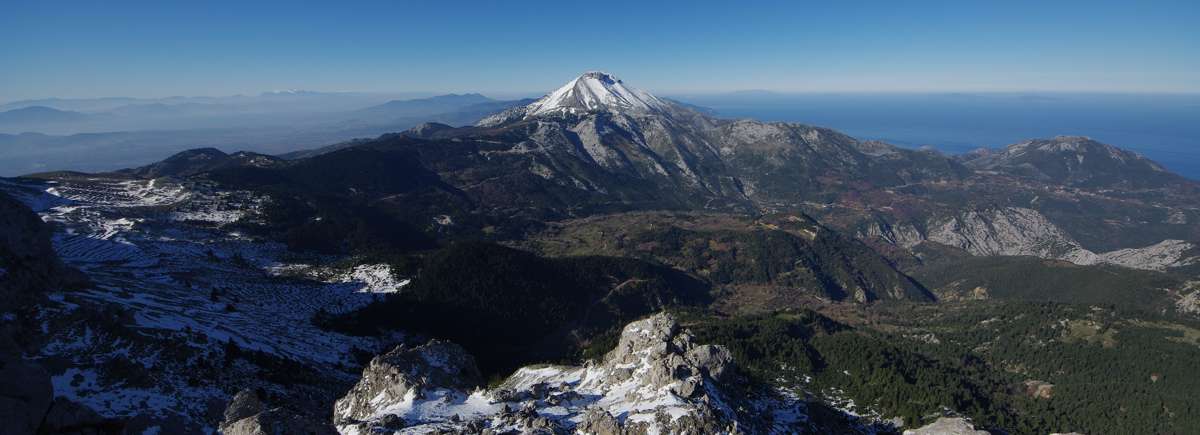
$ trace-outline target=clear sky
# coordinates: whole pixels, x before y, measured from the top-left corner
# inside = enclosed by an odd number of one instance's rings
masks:
[[[641,88],[663,93],[765,89],[781,91],[1033,91],[1200,92],[1200,1],[853,1],[783,2],[487,1],[279,2],[257,1],[50,1],[0,0],[0,101],[46,97],[224,95],[282,89],[331,91],[464,92],[504,93],[543,92],[589,69],[604,69]]]

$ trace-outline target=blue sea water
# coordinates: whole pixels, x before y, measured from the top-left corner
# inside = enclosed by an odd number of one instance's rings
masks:
[[[929,146],[947,153],[962,153],[981,147],[998,148],[1030,138],[1046,138],[1058,135],[1080,135],[1138,152],[1187,177],[1200,180],[1200,94],[1092,94],[1070,93],[1011,94],[1007,93],[958,94],[782,94],[762,92],[744,92],[727,94],[675,96],[681,101],[714,109],[720,117],[796,122],[833,128],[861,139],[876,139],[907,147]]]

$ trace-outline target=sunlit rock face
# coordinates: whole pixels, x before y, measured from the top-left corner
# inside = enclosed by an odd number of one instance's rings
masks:
[[[616,348],[599,361],[579,366],[525,366],[493,389],[474,388],[479,378],[472,359],[453,344],[438,341],[412,348],[398,348],[372,361],[358,385],[335,406],[335,419],[341,433],[416,433],[436,431],[551,433],[740,433],[732,410],[725,402],[716,382],[732,363],[729,352],[724,347],[692,343],[694,338],[669,315],[660,314],[626,325]]]

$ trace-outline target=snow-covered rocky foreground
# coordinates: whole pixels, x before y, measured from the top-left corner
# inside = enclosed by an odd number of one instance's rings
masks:
[[[333,268],[318,258],[298,258],[281,245],[238,234],[233,223],[253,223],[267,198],[246,192],[219,191],[208,186],[167,181],[88,177],[0,186],[55,226],[54,247],[65,263],[84,272],[91,280],[90,288],[75,292],[50,294],[51,305],[41,313],[45,344],[38,358],[53,376],[54,394],[87,406],[106,417],[136,417],[134,426],[163,433],[211,433],[231,395],[244,388],[256,388],[276,397],[306,396],[313,402],[296,401],[299,408],[324,409],[355,380],[356,366],[352,351],[377,353],[381,346],[376,339],[353,337],[324,331],[312,325],[311,318],[320,309],[334,314],[371,302],[375,292],[392,292],[407,284],[382,265]]]
[[[743,421],[719,384],[733,360],[724,347],[699,344],[669,314],[660,314],[626,325],[617,346],[600,361],[590,361],[582,366],[531,366],[522,368],[494,388],[471,389],[480,379],[472,357],[455,344],[436,340],[420,347],[399,347],[372,360],[358,384],[334,406],[334,420],[342,434],[507,433],[663,434],[795,433],[804,431],[807,413],[802,402],[781,397],[770,398],[770,403],[740,403],[737,407],[762,409],[763,414],[752,416],[753,421]]]

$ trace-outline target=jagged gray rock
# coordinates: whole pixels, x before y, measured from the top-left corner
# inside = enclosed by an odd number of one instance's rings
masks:
[[[969,420],[957,417],[940,417],[933,423],[916,429],[904,430],[903,435],[990,435],[988,431],[976,430]]]
[[[673,317],[664,313],[631,323],[624,328],[617,346],[600,361],[589,362],[583,366],[529,366],[520,369],[494,389],[467,391],[473,384],[442,377],[456,370],[472,372],[459,366],[471,362],[460,349],[443,342],[412,348],[400,348],[375,359],[365,372],[363,379],[335,408],[335,422],[344,433],[376,433],[384,424],[384,418],[390,414],[402,416],[411,430],[483,433],[583,433],[606,434],[689,433],[741,434],[736,417],[716,384],[733,361],[728,350],[720,346],[696,344],[692,335],[682,329]],[[429,364],[428,360],[455,361],[460,364]]]
[[[428,390],[446,389],[460,391],[480,385],[481,376],[473,357],[457,344],[435,339],[423,345],[413,347],[401,345],[386,354],[375,357],[364,370],[362,378],[348,394],[334,404],[335,423],[340,424],[352,423],[380,417],[379,413],[385,406],[403,401],[424,399]]]
[[[1182,285],[1182,288],[1174,292],[1178,298],[1175,302],[1175,306],[1177,311],[1185,314],[1196,315],[1200,314],[1200,281],[1188,281]]]
[[[266,406],[262,402],[255,391],[247,389],[240,391],[231,399],[224,412],[224,422],[228,422],[232,423],[259,413],[265,410]]]
[[[602,409],[596,408],[591,408],[583,416],[582,422],[575,428],[577,433],[592,435],[621,435],[622,433],[620,422],[608,412]]]
[[[672,316],[662,313],[631,323],[624,328],[617,346],[598,364],[591,364],[578,368],[522,368],[499,387],[511,390],[528,389],[533,386],[542,386],[546,397],[572,393],[586,397],[600,396],[593,404],[598,408],[584,410],[596,419],[601,411],[620,416],[616,424],[625,433],[674,433],[700,431],[696,433],[736,433],[733,413],[721,399],[715,383],[731,361],[730,352],[719,346],[694,344],[692,334],[682,330]],[[597,425],[606,426],[602,421],[593,421]]]

